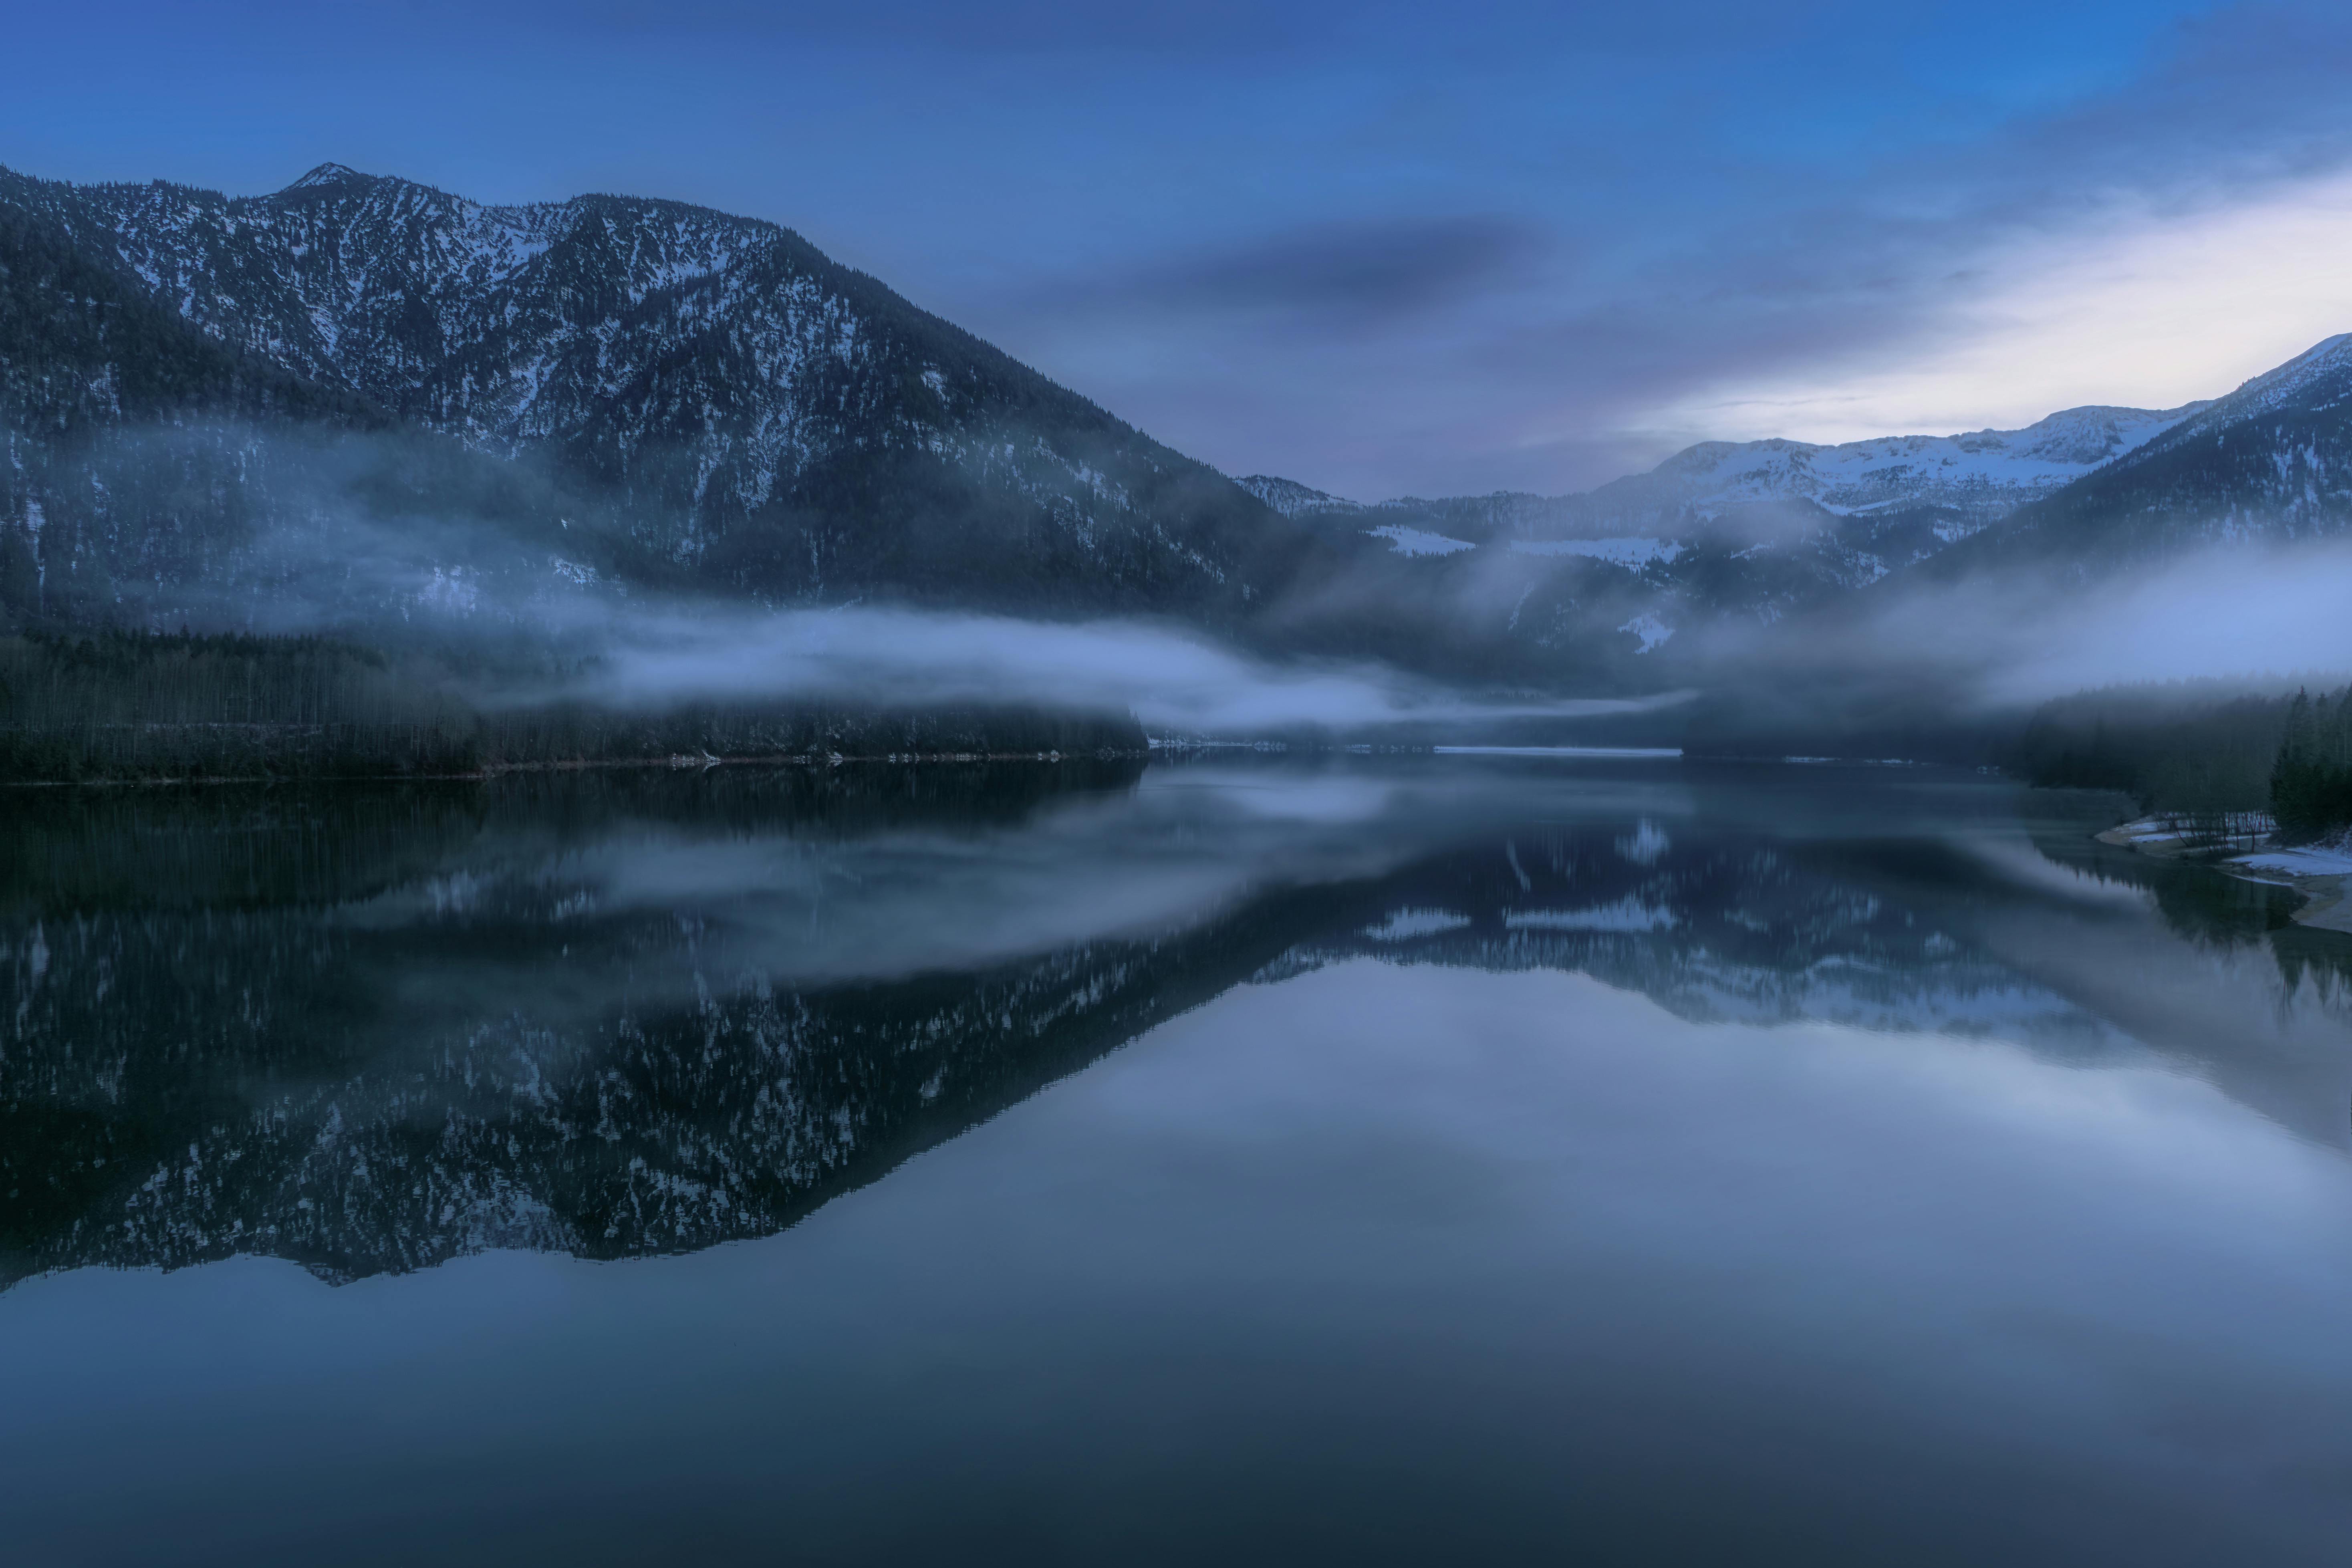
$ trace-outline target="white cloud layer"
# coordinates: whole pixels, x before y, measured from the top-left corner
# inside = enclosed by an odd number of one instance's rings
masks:
[[[1153,732],[1246,733],[1304,725],[1351,728],[1396,722],[1543,716],[1570,718],[1642,710],[1672,703],[1686,694],[1639,700],[1475,701],[1373,665],[1271,666],[1190,634],[1160,626],[1115,622],[1050,624],[985,616],[846,608],[756,615],[704,612],[630,616],[620,625],[593,688],[599,699],[650,706],[691,700],[782,699],[877,702],[911,708],[1007,703],[1131,711]]]
[[[2023,426],[2061,408],[2095,404],[2165,407],[2218,395],[2352,325],[2352,175],[2335,174],[2270,191],[2253,199],[2164,210],[2120,199],[2082,227],[2008,244],[1953,279],[1954,299],[1928,332],[1891,363],[1849,362],[1795,374],[1725,383],[1633,420],[1652,428],[1702,430],[1720,440],[1777,436],[1832,443],[1898,433],[1944,433]]]

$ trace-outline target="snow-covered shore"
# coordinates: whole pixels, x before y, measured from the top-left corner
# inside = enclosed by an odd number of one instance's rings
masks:
[[[2302,925],[2352,934],[2352,833],[2314,845],[2288,847],[2271,843],[2268,822],[2232,822],[2230,826],[2250,830],[2231,833],[2221,845],[2194,833],[2179,818],[2147,816],[2097,834],[2098,840],[2160,858],[2179,858],[2197,850],[2234,850],[2209,862],[2217,869],[2246,880],[2292,887],[2306,898],[2290,917]]]

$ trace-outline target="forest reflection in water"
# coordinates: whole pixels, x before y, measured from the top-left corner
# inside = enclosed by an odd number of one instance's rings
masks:
[[[534,775],[486,787],[40,794],[8,819],[0,950],[9,1045],[0,1073],[5,1278],[90,1263],[178,1265],[248,1251],[296,1258],[330,1279],[412,1268],[487,1247],[544,1247],[598,1258],[671,1251],[780,1229],[814,1205],[1231,987],[1367,956],[1394,963],[1580,971],[1696,1020],[1799,1021],[2001,1036],[2064,1058],[2166,1054],[2312,1139],[2347,1138],[2346,1013],[2332,1003],[2352,944],[2287,922],[2294,894],[2114,851],[2088,838],[2110,803],[1951,779],[1809,770],[1421,759],[1162,766],[1108,763]]]
[[[550,775],[444,790],[45,792],[0,825],[0,1327],[53,1353],[0,1359],[0,1455],[68,1561],[135,1560],[153,1538],[84,1519],[122,1437],[57,1438],[92,1398],[164,1432],[229,1404],[251,1415],[234,1477],[195,1468],[141,1493],[253,1548],[226,1520],[272,1464],[319,1467],[279,1436],[396,1362],[515,1455],[517,1504],[404,1421],[336,1439],[352,1478],[445,1455],[404,1505],[328,1476],[316,1529],[383,1523],[382,1561],[446,1544],[448,1521],[515,1514],[583,1560],[635,1560],[698,1519],[718,1557],[772,1550],[782,1466],[811,1551],[852,1559],[983,1540],[1053,1561],[1102,1546],[1171,1562],[1246,1540],[1402,1560],[1451,1544],[1522,1551],[1581,1540],[1607,1562],[1753,1545],[1760,1519],[1822,1561],[2082,1561],[2129,1505],[2138,1562],[2312,1561],[2345,1521],[2352,1449],[2324,1413],[2352,1380],[2328,1328],[2351,1301],[2352,942],[2291,924],[2294,895],[2094,844],[2116,803],[1928,772],[1424,756]],[[877,1524],[923,1464],[945,1468],[931,1505]],[[572,1260],[661,1257],[657,1268],[573,1278]],[[1171,1526],[1180,1487],[1219,1489],[1220,1505]],[[989,1436],[1011,1399],[1027,1438]]]

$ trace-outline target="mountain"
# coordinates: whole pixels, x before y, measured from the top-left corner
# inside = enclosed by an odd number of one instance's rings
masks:
[[[2006,563],[2058,560],[2085,571],[2148,558],[2198,544],[2254,540],[2284,541],[2337,532],[2352,522],[2352,333],[2336,336],[2193,413],[2070,486],[2017,510],[1941,565],[1947,574]]]
[[[1648,656],[1683,630],[1730,619],[1774,621],[1843,605],[1880,581],[1946,580],[1993,569],[2059,570],[2087,581],[2112,568],[2206,543],[2314,537],[2352,525],[2352,335],[2332,338],[2221,398],[2160,411],[2096,405],[2063,411],[2020,430],[1887,437],[1829,447],[1787,440],[1698,444],[1646,472],[1566,497],[1517,494],[1360,503],[1269,475],[1242,484],[1283,515],[1398,559],[1434,593],[1445,583],[1511,578],[1508,615],[1552,625],[1607,623]],[[1614,668],[1626,679],[1631,664],[1621,645]]]
[[[773,605],[885,601],[1031,616],[1160,615],[1207,628],[1269,655],[1381,660],[1443,678],[1604,691],[1654,689],[1706,676],[1690,628],[1803,618],[1886,579],[2025,562],[2082,572],[2200,540],[2327,530],[2346,512],[2347,350],[2336,340],[2210,405],[2071,408],[2024,428],[1843,443],[1706,443],[1587,493],[1357,502],[1269,475],[1232,480],[1168,448],[776,225],[666,201],[604,195],[502,206],[325,163],[276,194],[236,198],[165,184],[79,186],[0,174],[0,622],[313,630],[446,642],[458,623],[518,640],[545,623],[591,626],[628,595],[715,595]]]
[[[63,484],[24,483],[0,500],[24,550],[49,553],[41,525],[105,464],[58,456],[76,431],[49,415],[68,392],[82,426],[247,421],[258,406],[438,438],[468,457],[519,464],[541,491],[489,504],[488,521],[538,545],[595,510],[607,553],[635,574],[789,603],[867,595],[1025,612],[1160,611],[1229,620],[1247,605],[1247,579],[1279,543],[1277,520],[1244,490],[772,224],[670,202],[603,195],[514,206],[486,205],[415,184],[325,163],[272,195],[236,198],[166,184],[74,186],[0,171],[0,226],[21,298],[1,328],[13,446],[35,446]],[[227,497],[191,530],[250,538],[270,498],[215,462],[202,479]],[[108,515],[73,542],[136,570],[150,516]],[[132,395],[160,364],[189,393],[175,400]],[[42,322],[78,312],[106,327],[60,338]]]
[[[1460,640],[1479,626],[1528,664],[1572,659],[1582,673],[1635,686],[1657,676],[1640,668],[1682,629],[1728,616],[1771,621],[1820,605],[1937,556],[2023,509],[2057,496],[2119,458],[2140,451],[2210,406],[2196,403],[2167,411],[2094,406],[2064,410],[2019,430],[1885,437],[1831,446],[1780,439],[1695,445],[1643,472],[1578,494],[1547,497],[1505,491],[1484,497],[1356,502],[1276,476],[1249,476],[1239,482],[1273,510],[1332,539],[1354,537],[1359,551],[1405,558],[1423,594],[1443,604]],[[1415,595],[1395,587],[1383,597],[1410,605]]]
[[[1772,533],[1803,532],[1831,520],[1930,508],[1952,513],[1954,538],[1974,531],[2147,444],[2210,405],[2196,403],[2161,411],[2091,405],[2062,411],[2023,428],[1942,436],[1901,436],[1827,446],[1784,439],[1700,443],[1666,459],[1651,471],[1613,480],[1589,492],[1554,497],[1512,492],[1441,500],[1409,498],[1366,506],[1277,478],[1255,475],[1240,482],[1285,515],[1368,516],[1378,521],[1413,521],[1471,543],[1509,539],[1542,542],[1647,535],[1691,541],[1720,534],[1753,543],[1760,509],[1784,508],[1789,514]]]

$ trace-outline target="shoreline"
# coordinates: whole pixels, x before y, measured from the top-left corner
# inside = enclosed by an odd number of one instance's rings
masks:
[[[852,755],[838,752],[719,756],[681,753],[652,758],[579,759],[496,764],[471,772],[439,773],[415,773],[165,776],[100,776],[78,779],[0,779],[0,789],[141,788],[267,784],[375,784],[414,783],[484,783],[512,774],[628,769],[706,772],[718,767],[830,768],[854,764],[914,765],[1015,763],[1057,763],[1067,761],[1150,759],[1150,752],[1108,748],[1085,752],[904,752]]]
[[[2336,850],[2254,847],[2211,856],[2191,851],[2181,835],[2151,831],[2160,826],[2160,819],[2142,816],[2094,835],[2096,841],[2155,858],[2202,865],[2236,879],[2273,887],[2287,887],[2303,895],[2305,901],[2289,913],[2291,921],[2310,928],[2352,936],[2352,856]]]

